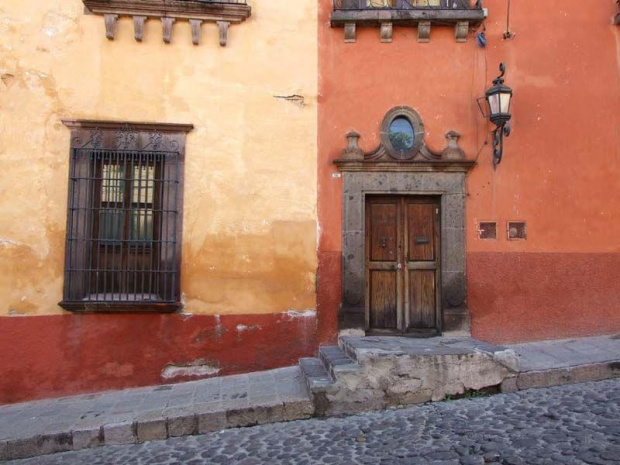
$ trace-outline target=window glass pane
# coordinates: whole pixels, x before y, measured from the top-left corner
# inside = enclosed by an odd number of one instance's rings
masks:
[[[155,167],[147,165],[145,166],[134,165],[133,170],[132,195],[132,203],[153,203]]]
[[[144,242],[153,240],[153,211],[146,209],[139,209],[131,211],[131,240]]]
[[[104,241],[117,241],[122,240],[123,236],[124,213],[122,209],[103,209],[99,211],[99,240]]]
[[[415,136],[413,126],[406,117],[396,117],[390,125],[389,132],[390,141],[396,150],[404,151],[412,149],[414,145]]]
[[[101,201],[104,202],[110,202],[119,203],[123,202],[125,182],[124,166],[120,165],[111,165],[107,164],[102,166]]]

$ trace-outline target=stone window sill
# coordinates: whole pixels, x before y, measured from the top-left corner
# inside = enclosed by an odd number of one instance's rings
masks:
[[[172,313],[176,312],[182,307],[182,303],[156,303],[128,302],[124,303],[120,302],[108,302],[90,303],[67,301],[63,301],[58,304],[64,309],[76,313]]]
[[[335,10],[331,16],[331,26],[335,28],[341,27],[345,28],[345,42],[356,42],[356,27],[380,27],[380,37],[382,42],[392,42],[392,26],[418,27],[418,42],[429,42],[431,25],[444,26],[451,26],[455,28],[456,42],[465,42],[470,27],[479,25],[487,17],[487,10],[480,8],[472,9],[421,9],[399,10],[380,9],[370,10]]]
[[[202,22],[214,22],[219,26],[220,34],[220,46],[227,46],[228,29],[231,24],[244,22],[251,14],[251,7],[246,4],[246,0],[215,0],[211,1],[187,0],[82,0],[86,7],[87,12],[105,16],[106,37],[110,40],[114,40],[116,23],[119,17],[124,16],[133,17],[134,25],[134,34],[136,41],[142,41],[145,21],[150,18],[161,19],[163,29],[163,39],[166,44],[171,42],[173,26],[176,20],[189,21],[192,27],[192,40],[195,46],[200,43]]]

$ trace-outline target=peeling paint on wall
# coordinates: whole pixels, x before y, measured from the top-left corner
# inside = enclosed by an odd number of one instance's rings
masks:
[[[167,380],[183,377],[200,377],[216,375],[220,372],[219,363],[215,362],[208,362],[203,359],[199,359],[189,364],[183,365],[169,365],[164,368],[161,375],[162,379]]]
[[[316,310],[310,310],[300,311],[292,309],[283,313],[283,314],[292,318],[314,318],[318,315],[317,314]]]
[[[258,325],[252,325],[248,326],[243,324],[239,324],[236,328],[239,333],[241,333],[245,331],[253,331],[260,330],[262,326]]]
[[[7,73],[5,74],[0,75],[0,79],[4,84],[7,88],[11,88],[15,81],[15,77],[13,74]]]

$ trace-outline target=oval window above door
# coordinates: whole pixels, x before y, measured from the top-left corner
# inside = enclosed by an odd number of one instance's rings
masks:
[[[413,126],[407,118],[403,116],[399,116],[392,121],[389,128],[389,135],[390,141],[395,150],[405,152],[412,149],[414,147],[415,135]]]
[[[424,136],[424,127],[421,119],[417,112],[411,108],[402,106],[391,109],[386,115],[383,120],[381,132],[382,145],[390,157],[397,160],[408,160],[413,159],[420,150],[423,144]]]

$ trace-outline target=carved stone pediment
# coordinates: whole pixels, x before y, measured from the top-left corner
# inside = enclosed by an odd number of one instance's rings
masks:
[[[455,171],[467,170],[476,163],[465,160],[465,154],[458,144],[460,134],[455,131],[449,131],[446,135],[447,145],[441,152],[434,151],[424,143],[425,130],[421,119],[416,111],[408,107],[394,107],[387,113],[383,120],[381,127],[381,142],[377,148],[368,152],[362,150],[359,146],[360,134],[352,130],[346,135],[348,143],[346,148],[342,152],[341,158],[333,162],[343,171]]]
[[[116,23],[119,17],[126,16],[133,17],[135,37],[136,41],[142,41],[145,21],[149,18],[156,18],[162,20],[162,27],[163,39],[166,44],[171,42],[174,22],[183,20],[189,21],[192,28],[192,40],[195,45],[200,44],[202,22],[213,22],[217,24],[220,30],[219,39],[221,46],[225,46],[227,42],[228,29],[230,24],[244,21],[251,16],[251,7],[243,0],[216,1],[206,0],[83,0],[88,11],[97,14],[103,15],[105,19],[106,37],[110,40],[114,40]]]

